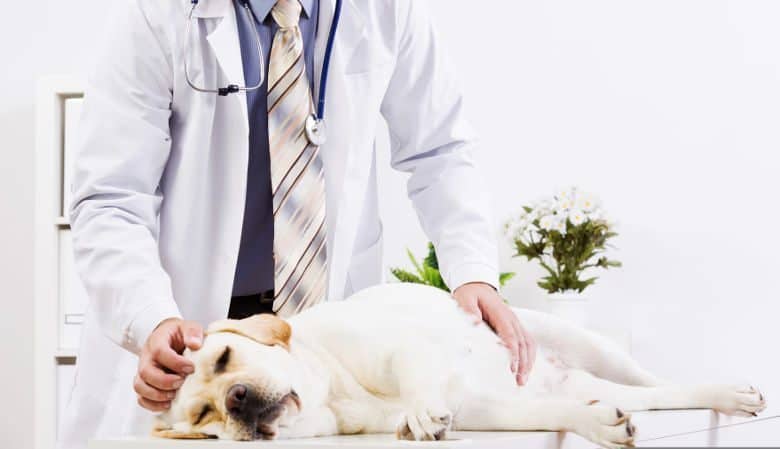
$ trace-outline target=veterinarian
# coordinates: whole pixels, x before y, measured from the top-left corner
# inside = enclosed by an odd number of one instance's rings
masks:
[[[462,95],[421,0],[289,0],[122,0],[87,88],[82,119],[80,150],[75,163],[71,219],[77,267],[91,298],[78,357],[78,373],[60,437],[64,447],[83,447],[89,438],[149,433],[152,412],[165,410],[192,366],[180,353],[201,346],[204,325],[220,318],[272,312],[286,317],[324,300],[338,300],[382,280],[382,228],[379,216],[374,142],[378,116],[387,120],[392,139],[392,167],[410,174],[408,192],[424,229],[439,253],[442,275],[460,306],[492,327],[509,348],[518,382],[522,384],[534,361],[534,343],[497,293],[497,249],[487,197],[471,156],[479,148],[465,115]],[[484,69],[484,82],[490,82],[501,61]]]

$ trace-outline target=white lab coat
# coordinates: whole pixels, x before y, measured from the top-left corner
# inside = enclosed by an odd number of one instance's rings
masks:
[[[245,97],[197,93],[186,85],[182,60],[188,0],[123,0],[87,89],[81,129],[82,140],[74,171],[74,200],[71,216],[77,267],[91,298],[78,357],[78,371],[73,394],[61,427],[61,448],[83,447],[86,439],[148,433],[152,415],[137,406],[131,383],[137,368],[136,354],[151,331],[163,319],[177,315],[206,324],[227,315],[243,220],[248,156],[248,123]],[[411,173],[407,190],[426,233],[436,245],[444,278],[451,287],[475,280],[497,284],[496,242],[486,196],[470,156],[475,138],[463,115],[463,102],[451,67],[446,64],[421,0],[345,0],[334,48],[327,89],[326,118],[329,140],[322,148],[326,186],[329,270],[328,300],[336,300],[382,280],[381,249],[382,227],[379,219],[374,148],[376,123],[380,113],[387,120],[391,134],[393,167]],[[230,0],[201,0],[191,41],[190,74],[198,86],[224,86],[229,82],[244,83],[235,11]],[[315,46],[315,86],[319,83],[326,39],[333,15],[333,0],[321,0],[319,28]]]

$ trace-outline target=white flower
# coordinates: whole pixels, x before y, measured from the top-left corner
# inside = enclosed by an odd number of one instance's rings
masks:
[[[602,210],[598,208],[585,213],[590,220],[595,221],[600,221],[604,216],[603,212]]]
[[[573,225],[577,226],[583,223],[587,220],[585,213],[581,210],[576,208],[569,211],[568,218]]]
[[[566,213],[574,207],[574,200],[569,197],[557,197],[553,210],[557,213]]]
[[[540,218],[539,222],[539,226],[543,229],[548,231],[553,230],[558,220],[554,214],[548,214],[550,215],[545,215]]]
[[[567,189],[559,189],[555,196],[558,199],[569,199],[574,200],[577,195],[577,188],[573,186]]]
[[[551,211],[553,205],[553,201],[549,199],[543,199],[545,200],[540,200],[535,203],[532,207],[537,214],[539,216],[543,215],[547,212]]]
[[[555,218],[555,222],[552,228],[562,234],[566,234],[566,227],[567,223],[566,216],[564,215],[556,215]]]
[[[576,203],[578,208],[584,210],[582,211],[589,212],[595,210],[598,206],[598,201],[591,195],[587,194],[578,196]]]

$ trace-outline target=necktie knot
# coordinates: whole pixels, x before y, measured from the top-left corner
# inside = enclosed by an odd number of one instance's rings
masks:
[[[280,28],[293,28],[299,26],[299,23],[302,7],[299,0],[278,0],[271,12],[273,18]]]

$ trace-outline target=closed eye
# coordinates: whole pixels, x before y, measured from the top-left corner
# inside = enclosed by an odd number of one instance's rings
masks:
[[[193,425],[198,425],[212,410],[210,406],[211,405],[205,404],[200,413],[196,419],[193,423]]]
[[[215,374],[219,374],[225,371],[230,358],[231,352],[231,348],[228,346],[226,346],[225,349],[216,362],[214,370]]]

